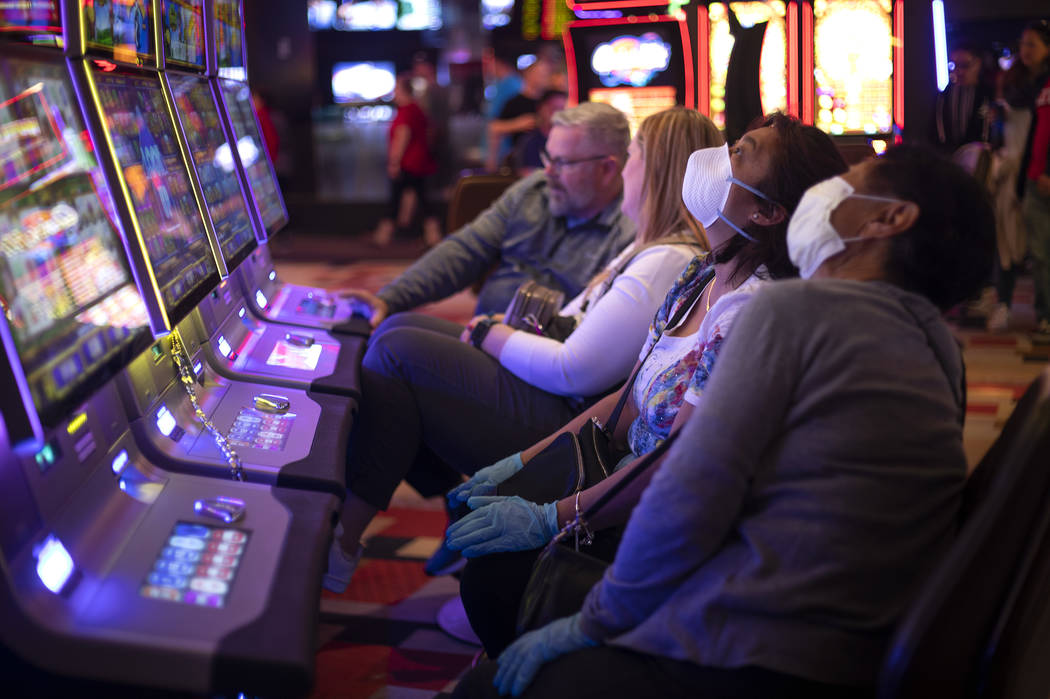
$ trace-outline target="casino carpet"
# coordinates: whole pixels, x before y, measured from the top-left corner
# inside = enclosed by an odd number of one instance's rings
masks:
[[[445,515],[439,498],[424,500],[402,484],[390,509],[376,518],[366,534],[366,553],[347,591],[340,596],[325,592],[322,597],[319,648],[313,699],[413,699],[447,695],[470,664],[479,647],[456,640],[442,631],[435,622],[439,607],[459,593],[455,577],[428,578],[423,572],[423,563],[444,535]],[[990,307],[990,297],[953,314],[952,321],[967,361],[968,401],[964,443],[972,468],[997,436],[1020,394],[1050,360],[1050,346],[1033,345],[1025,331],[1032,326],[1032,286],[1027,278],[1018,284],[1010,333],[992,335],[983,330],[983,317]],[[375,290],[398,274],[410,261],[402,259],[383,259],[339,265],[327,261],[342,258],[339,254],[324,255],[325,241],[293,245],[299,253],[277,260],[278,272],[285,281],[331,288],[354,286]],[[423,309],[430,314],[461,322],[471,318],[474,300],[468,291]]]

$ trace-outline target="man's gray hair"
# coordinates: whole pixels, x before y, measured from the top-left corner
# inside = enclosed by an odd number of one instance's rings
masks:
[[[583,102],[577,106],[556,112],[552,117],[552,126],[573,127],[586,129],[589,138],[607,153],[625,159],[631,138],[629,124],[624,114],[610,105],[597,102]]]

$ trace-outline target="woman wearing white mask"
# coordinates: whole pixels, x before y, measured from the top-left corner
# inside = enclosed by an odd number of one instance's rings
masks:
[[[704,394],[632,514],[613,563],[577,613],[522,636],[494,663],[486,663],[461,680],[453,697],[527,696],[677,697],[871,697],[887,639],[925,572],[954,536],[966,465],[961,433],[965,407],[961,353],[940,313],[979,289],[995,244],[995,220],[988,200],[971,176],[929,151],[903,146],[808,190],[791,221],[786,237],[791,257],[813,281],[788,281],[763,287],[741,312]]]
[[[683,199],[690,212],[704,225],[713,253],[693,261],[675,284],[653,322],[650,335],[639,355],[645,358],[613,438],[628,445],[635,460],[656,448],[671,432],[682,425],[700,396],[735,317],[757,288],[767,280],[796,274],[787,254],[785,235],[788,218],[809,185],[846,170],[844,161],[826,134],[786,116],[775,115],[762,127],[749,132],[734,145],[698,150],[690,157],[683,185]],[[603,399],[548,438],[483,470],[448,494],[453,505],[464,502],[477,509],[448,529],[447,544],[471,558],[461,580],[461,594],[472,626],[493,658],[513,639],[516,609],[538,549],[575,515],[575,498],[540,505],[517,498],[486,499],[498,484],[522,468],[561,432],[577,430],[593,416],[605,423],[620,397],[619,390]],[[622,525],[648,479],[643,475],[608,512],[608,526]],[[583,509],[636,463],[632,460],[606,481],[584,492],[578,501]],[[665,325],[686,303],[692,306],[675,328]]]

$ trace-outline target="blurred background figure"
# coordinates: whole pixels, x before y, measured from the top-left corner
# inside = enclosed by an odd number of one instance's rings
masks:
[[[487,127],[488,139],[488,147],[486,161],[486,169],[491,172],[498,170],[526,134],[535,129],[537,124],[537,108],[540,99],[550,87],[553,70],[551,62],[540,58],[528,66],[522,74],[523,82],[520,93],[508,100],[496,119],[490,121]]]
[[[436,163],[436,172],[429,182],[430,200],[445,199],[445,189],[449,187],[455,179],[454,165],[456,156],[451,147],[449,123],[451,118],[450,96],[448,89],[439,82],[435,65],[424,52],[418,52],[414,58],[412,70],[412,86],[417,102],[424,112],[428,121],[427,138],[431,153]],[[433,245],[435,241],[427,243]]]
[[[981,51],[975,43],[959,42],[949,54],[949,84],[937,97],[934,107],[931,140],[941,151],[950,156],[959,148],[965,144],[990,141],[991,127],[991,106],[994,96],[992,87],[988,82]]]
[[[397,113],[390,126],[387,172],[390,179],[390,198],[387,216],[381,220],[373,236],[373,242],[380,247],[385,247],[392,241],[396,227],[404,231],[411,227],[417,208],[424,219],[424,240],[430,246],[440,241],[440,227],[436,220],[429,212],[426,195],[426,178],[436,172],[437,166],[431,153],[428,136],[429,129],[427,116],[415,99],[412,89],[412,77],[404,73],[396,81],[394,96]]]
[[[1001,146],[998,150],[991,181],[996,211],[998,247],[998,263],[995,268],[997,304],[988,318],[988,329],[997,332],[1009,329],[1010,310],[1017,273],[1021,269],[1027,249],[1028,231],[1021,207],[1020,198],[1025,190],[1024,170],[1031,157],[1031,138],[1036,97],[1050,70],[1050,33],[1039,23],[1027,27],[1022,33],[1017,57],[1009,68],[998,77],[996,106],[1001,125]],[[1040,315],[1038,278],[1036,278],[1036,305],[1037,321],[1046,314]]]
[[[541,160],[541,154],[544,149],[552,124],[552,115],[566,107],[568,96],[564,90],[554,89],[548,89],[540,98],[536,107],[536,127],[523,135],[519,141],[512,155],[512,160],[516,174],[520,176],[524,176],[535,170],[543,167]]]
[[[516,57],[507,52],[499,51],[494,47],[485,49],[482,60],[482,67],[486,86],[485,93],[488,104],[485,113],[486,123],[498,119],[508,101],[520,93],[523,86],[523,79],[517,68]],[[487,130],[481,139],[482,161],[486,162],[488,158],[489,141]]]
[[[1030,23],[1022,34],[1019,53],[1019,58],[1027,70],[1029,79],[1024,85],[1026,94],[1031,94],[1032,123],[1029,129],[1026,153],[1021,165],[1022,213],[1029,236],[1029,244],[1033,260],[1033,278],[1035,289],[1035,307],[1037,326],[1032,340],[1041,343],[1050,343],[1050,23],[1042,20]]]

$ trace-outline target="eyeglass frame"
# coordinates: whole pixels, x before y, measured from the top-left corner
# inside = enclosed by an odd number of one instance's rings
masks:
[[[541,163],[545,169],[551,169],[555,171],[560,171],[564,168],[586,162],[596,161],[613,156],[606,154],[570,160],[552,158],[545,147],[541,149],[539,156]]]

